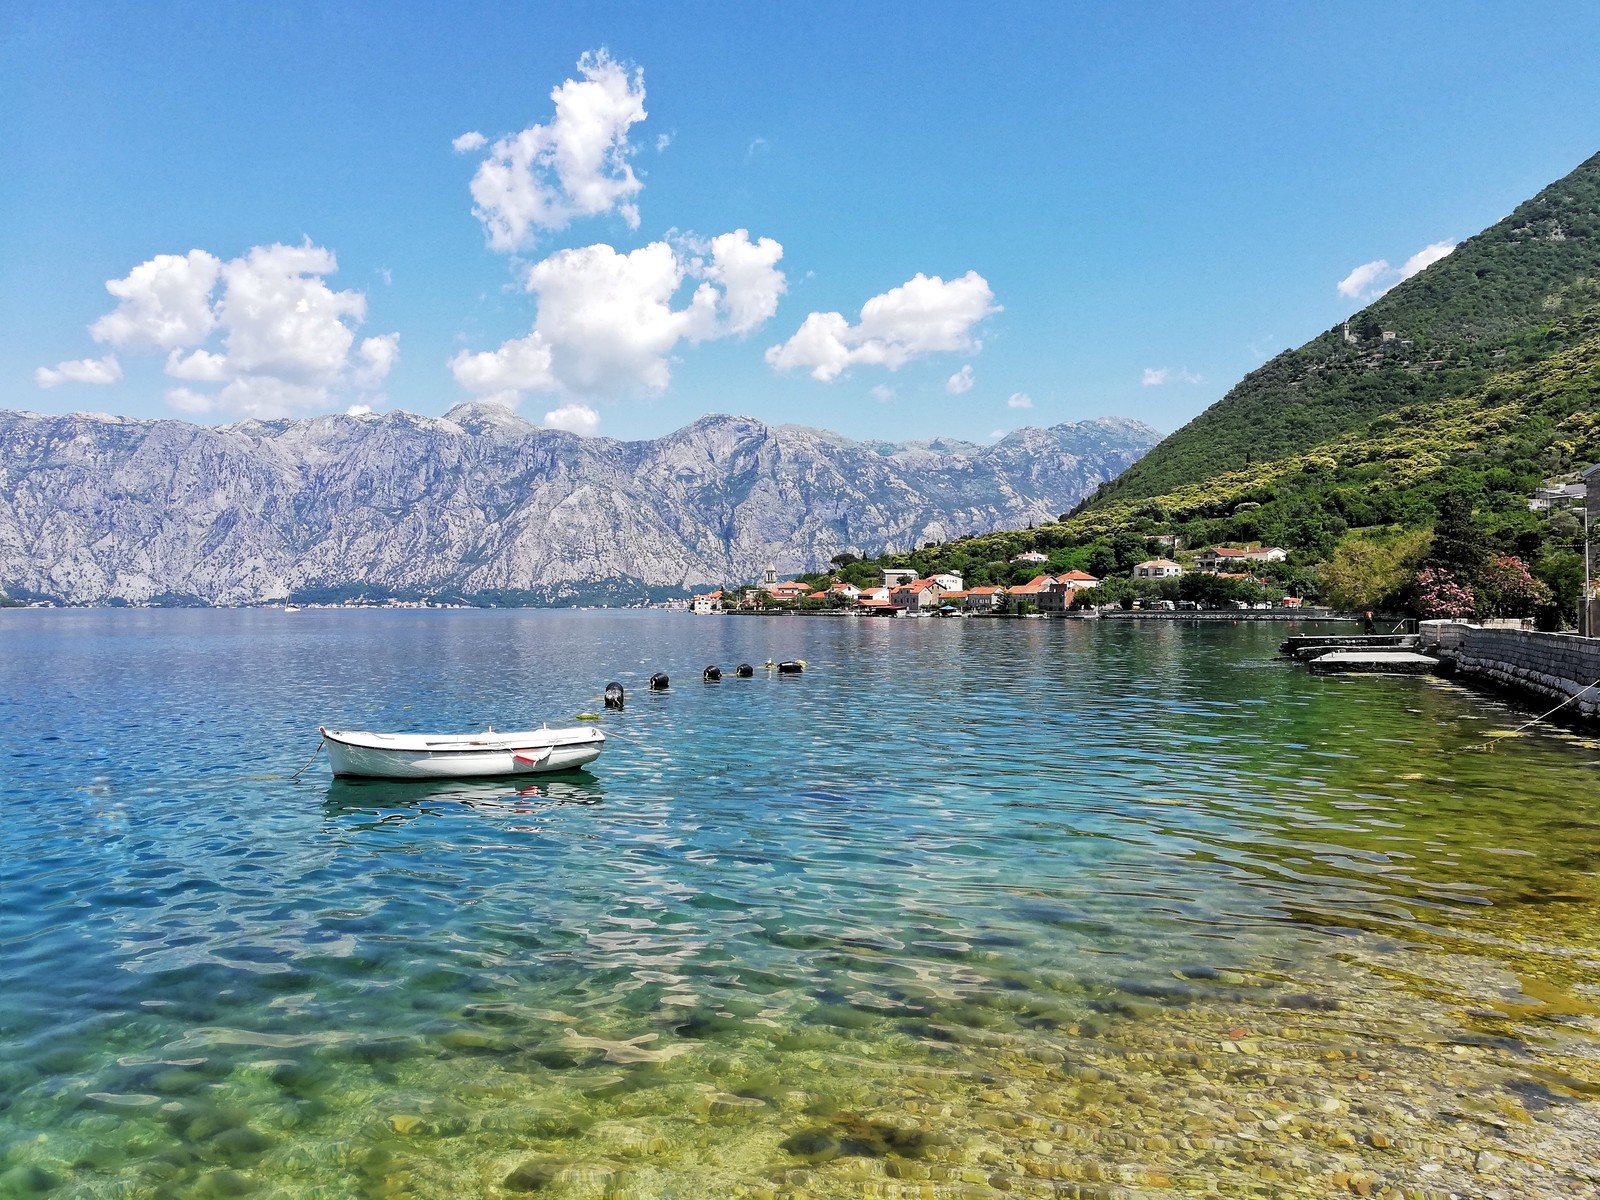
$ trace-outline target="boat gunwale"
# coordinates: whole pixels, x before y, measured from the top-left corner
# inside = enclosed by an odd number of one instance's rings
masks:
[[[319,733],[325,741],[355,749],[426,757],[502,754],[534,749],[550,749],[604,742],[606,738],[601,730],[591,727],[515,731],[499,736],[513,739],[491,743],[459,744],[465,739],[482,736],[477,734],[441,735],[441,741],[410,745],[386,744],[380,741],[358,741],[354,738],[380,739],[385,738],[427,739],[428,734],[381,734],[368,731],[334,730],[319,726]]]

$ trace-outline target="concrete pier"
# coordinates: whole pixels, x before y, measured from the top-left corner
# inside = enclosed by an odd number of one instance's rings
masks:
[[[1335,650],[1308,660],[1308,667],[1313,674],[1358,673],[1401,675],[1431,674],[1440,666],[1437,659],[1408,650],[1371,649],[1367,650]]]
[[[1383,648],[1409,648],[1417,645],[1417,635],[1397,633],[1393,634],[1310,634],[1289,636],[1280,645],[1281,652],[1292,657],[1298,657],[1300,651],[1318,647],[1360,649]]]

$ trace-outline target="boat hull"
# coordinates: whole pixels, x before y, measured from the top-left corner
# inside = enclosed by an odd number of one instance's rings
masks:
[[[428,745],[385,745],[381,742],[422,742],[424,738],[322,731],[335,777],[398,779],[457,779],[529,775],[575,770],[597,759],[606,740],[597,728],[569,731],[544,730],[518,734],[488,734],[432,739]]]

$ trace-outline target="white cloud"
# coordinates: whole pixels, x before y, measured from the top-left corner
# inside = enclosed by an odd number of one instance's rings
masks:
[[[491,249],[508,252],[529,248],[540,231],[563,229],[575,218],[619,211],[632,229],[639,226],[638,210],[629,200],[643,188],[628,161],[634,150],[627,139],[632,125],[645,119],[643,70],[627,71],[604,51],[584,55],[577,64],[580,80],[568,79],[551,92],[556,114],[548,125],[537,124],[494,142],[471,182],[475,214],[485,226]]]
[[[228,378],[228,367],[226,355],[209,352],[203,349],[197,349],[186,355],[179,349],[175,348],[168,353],[165,369],[165,373],[171,377],[197,382],[222,382]]]
[[[221,271],[221,261],[198,248],[183,256],[160,254],[134,268],[125,279],[106,281],[106,290],[121,301],[116,309],[89,326],[93,339],[120,348],[169,348],[199,343],[214,327],[217,319],[209,301]]]
[[[397,333],[366,339],[352,355],[356,328],[365,317],[366,301],[362,292],[330,290],[322,277],[337,270],[334,254],[307,241],[299,246],[271,245],[254,247],[243,256],[226,262],[200,249],[184,255],[157,255],[106,287],[120,301],[116,309],[89,326],[92,337],[125,349],[166,349],[166,375],[193,384],[221,384],[214,394],[180,386],[167,392],[168,403],[185,413],[226,412],[262,418],[328,407],[337,391],[373,389],[380,385],[399,354]],[[206,345],[220,335],[220,345]]]
[[[1441,241],[1430,244],[1408,258],[1400,270],[1400,280],[1409,279],[1450,254],[1456,247],[1456,243],[1448,241]]]
[[[362,418],[375,415],[375,411],[372,406],[365,404],[353,404],[347,408],[345,415],[357,418]]]
[[[765,360],[776,370],[808,369],[814,378],[828,383],[854,364],[883,365],[892,370],[923,354],[949,351],[976,352],[982,346],[970,333],[978,321],[1000,310],[986,281],[972,270],[964,276],[950,281],[918,274],[905,284],[868,300],[862,307],[859,324],[851,326],[839,312],[812,312],[789,341],[768,349]]]
[[[1355,268],[1336,285],[1338,293],[1346,298],[1367,302],[1380,297],[1399,283],[1409,279],[1450,254],[1456,247],[1456,243],[1446,240],[1429,244],[1409,257],[1400,268],[1392,268],[1387,260],[1380,259],[1365,263]]]
[[[1025,393],[1018,392],[1013,394],[1008,398],[1007,403],[1008,407],[1015,409],[1029,409],[1033,408],[1033,401],[1031,397]]]
[[[1141,386],[1161,386],[1174,382],[1193,385],[1203,383],[1203,377],[1186,369],[1158,368],[1144,368],[1141,377]]]
[[[751,243],[747,230],[740,229],[711,238],[709,245],[710,263],[697,267],[696,274],[723,288],[722,304],[724,325],[729,333],[742,336],[760,327],[776,313],[779,297],[787,291],[785,275],[775,267],[783,252],[781,244],[768,236]]]
[[[186,388],[175,388],[167,391],[165,398],[168,405],[180,411],[195,414],[202,414],[212,412],[215,407],[213,398]]]
[[[122,377],[121,365],[113,353],[98,359],[69,360],[58,363],[55,368],[40,367],[35,370],[34,377],[39,388],[52,388],[64,383],[107,384],[119,381]]]
[[[514,407],[520,400],[522,392],[556,390],[556,381],[551,369],[551,351],[541,335],[536,331],[526,337],[508,341],[496,350],[476,353],[461,351],[448,362],[458,383],[485,399],[497,401]]]
[[[747,146],[746,161],[748,162],[765,153],[769,150],[769,144],[765,138],[755,136]]]
[[[681,252],[662,240],[623,254],[606,243],[561,251],[531,266],[525,275],[526,288],[538,298],[533,331],[490,352],[459,352],[449,363],[459,383],[475,393],[513,404],[528,390],[588,397],[662,391],[670,381],[670,356],[678,345],[749,333],[770,319],[787,284],[777,265],[783,247],[768,237],[752,243],[747,232],[740,230],[701,242],[689,241]],[[684,285],[699,280],[683,307],[674,307]]]
[[[975,380],[973,367],[969,364],[963,366],[959,371],[949,377],[945,386],[947,392],[951,394],[962,394],[970,390],[974,386]]]
[[[453,149],[459,153],[471,152],[481,148],[487,144],[487,138],[479,131],[470,131],[462,134],[453,139],[451,143]]]
[[[869,394],[873,399],[883,403],[890,401],[896,397],[896,388],[885,384],[877,384],[870,389]]]
[[[1008,431],[1004,429],[995,429],[989,435],[990,440],[998,440],[1004,437]]]
[[[399,356],[399,333],[392,333],[363,339],[356,351],[360,364],[352,375],[358,383],[370,388],[377,388],[388,375]]]
[[[571,403],[546,413],[543,422],[545,426],[566,431],[583,436],[591,436],[597,431],[599,423],[599,414],[592,408],[583,404]]]
[[[1376,283],[1390,271],[1388,260],[1379,259],[1358,266],[1336,285],[1339,295],[1353,299],[1374,291]]]
[[[664,132],[658,135],[655,142],[655,148],[657,152],[663,152],[670,146],[673,139],[673,134]]]

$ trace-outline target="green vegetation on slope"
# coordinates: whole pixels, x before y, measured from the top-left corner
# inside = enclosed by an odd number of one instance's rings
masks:
[[[1340,435],[1361,432],[1374,418],[1480,391],[1492,373],[1543,358],[1580,340],[1575,320],[1600,300],[1600,158],[1599,154],[1434,265],[1401,284],[1350,319],[1351,343],[1340,326],[1274,359],[1247,376],[1222,399],[1105,487],[1085,507],[1096,508],[1112,501],[1161,495],[1263,462],[1306,452]]]
[[[1581,527],[1572,512],[1534,513],[1527,506],[1536,487],[1600,459],[1600,155],[1351,320],[1354,344],[1338,329],[1272,361],[1062,521],[1035,529],[968,538],[885,559],[886,565],[965,570],[968,584],[1014,582],[1025,573],[1007,560],[1031,548],[1051,555],[1045,570],[1085,569],[1098,576],[1125,575],[1137,560],[1165,552],[1156,535],[1174,535],[1186,547],[1258,542],[1287,548],[1290,561],[1260,569],[1294,591],[1335,600],[1422,605],[1417,571],[1449,570],[1484,596],[1514,592],[1499,558],[1510,554],[1533,568],[1571,620],[1582,575]],[[1445,514],[1448,522],[1469,521],[1482,540],[1482,562],[1440,562],[1426,535]]]

